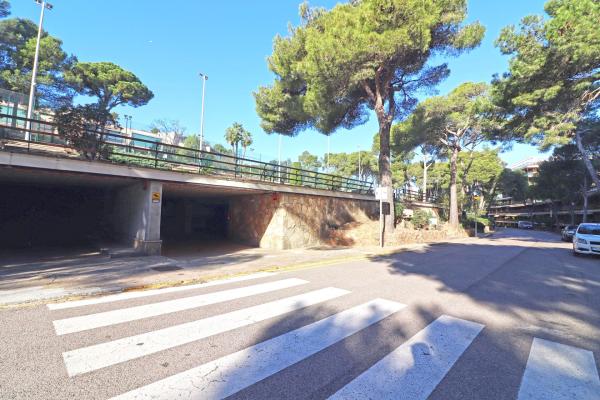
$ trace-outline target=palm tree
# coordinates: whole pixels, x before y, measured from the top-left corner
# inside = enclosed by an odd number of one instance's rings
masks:
[[[232,146],[232,150],[237,158],[239,155],[239,146],[241,145],[244,150],[243,156],[245,157],[246,149],[253,143],[252,138],[252,134],[248,131],[238,122],[234,122],[231,127],[227,128],[225,134],[225,141]]]

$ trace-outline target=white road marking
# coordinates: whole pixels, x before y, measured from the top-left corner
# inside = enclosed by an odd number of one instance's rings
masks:
[[[277,274],[270,272],[261,272],[248,275],[226,279],[207,282],[198,284],[173,287],[140,291],[126,292],[100,297],[93,298],[60,303],[53,303],[46,306],[51,310],[56,310],[74,308],[83,306],[100,304],[112,302],[146,297],[151,296],[184,291],[203,288],[256,279],[269,277]]]
[[[69,376],[74,376],[137,358],[188,343],[275,317],[348,294],[349,291],[330,287],[275,301],[171,327],[96,345],[65,352],[63,356]]]
[[[448,316],[441,316],[333,395],[329,399],[384,399],[425,400],[432,392],[484,327],[480,324]]]
[[[402,309],[406,305],[381,299],[377,299],[344,311],[282,335],[213,361],[115,397],[113,400],[146,399],[205,398],[210,399],[221,399],[233,394],[314,354],[377,322]]]
[[[57,334],[62,335],[142,319],[219,303],[292,287],[309,283],[307,281],[295,278],[287,279],[244,287],[166,301],[154,303],[93,314],[57,320],[53,322]]]
[[[534,338],[518,395],[518,400],[565,400],[569,399],[586,400],[600,400],[600,381],[596,367],[593,353],[590,351],[538,338]]]

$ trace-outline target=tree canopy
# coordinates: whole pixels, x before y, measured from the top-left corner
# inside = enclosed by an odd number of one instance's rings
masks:
[[[496,102],[505,110],[507,122],[505,132],[510,133],[511,137],[537,144],[543,149],[558,145],[576,142],[581,153],[586,151],[580,143],[588,132],[578,127],[587,116],[596,113],[600,96],[600,2],[593,0],[549,0],[544,8],[550,18],[546,20],[538,16],[528,16],[522,19],[519,27],[511,26],[505,28],[496,42],[503,54],[510,55],[509,71],[504,75],[496,77],[494,83]],[[600,188],[600,181],[591,163],[585,162],[589,173]]]
[[[317,155],[314,155],[309,152],[305,150],[305,151],[301,153],[298,157],[298,161],[300,164],[300,168],[310,170],[317,170],[323,166]]]
[[[529,186],[527,177],[523,171],[507,169],[506,167],[502,172],[500,176],[497,189],[497,193],[501,194],[505,197],[510,197],[515,201],[522,201],[526,200],[529,194]]]
[[[22,93],[28,93],[30,88],[32,70],[36,44],[38,26],[32,21],[19,18],[14,18],[0,21],[0,76],[0,87],[5,89]],[[40,42],[40,50],[37,79],[37,89],[36,98],[50,106],[59,106],[71,102],[72,92],[63,79],[63,75],[76,61],[75,57],[67,55],[62,48],[62,41],[43,31]]]
[[[306,3],[301,6],[302,25],[291,29],[289,37],[275,37],[273,53],[268,60],[269,68],[277,77],[271,86],[259,88],[255,95],[258,113],[262,121],[261,125],[266,132],[294,135],[307,128],[313,128],[322,133],[329,134],[339,128],[351,128],[365,122],[371,109],[378,118],[380,139],[379,169],[381,185],[391,187],[392,179],[390,168],[389,137],[392,121],[410,112],[416,103],[416,93],[430,91],[450,73],[446,64],[428,65],[432,56],[451,56],[477,46],[483,37],[484,29],[480,24],[461,25],[466,16],[466,0],[361,0],[339,4],[330,10],[309,8]],[[386,227],[393,230],[393,222]]]
[[[84,157],[89,160],[93,160],[103,158],[107,159],[110,155],[110,146],[104,141],[105,129],[107,124],[114,126],[119,127],[118,122],[111,113],[95,104],[87,104],[74,107],[64,107],[59,109],[55,116],[55,121],[57,125],[59,135],[63,138]]]
[[[10,3],[6,0],[0,0],[0,18],[4,18],[10,15]]]
[[[377,172],[377,162],[376,157],[373,153],[365,151],[347,153],[329,153],[329,166],[333,174],[340,175],[346,177],[354,177],[365,181],[374,179]]]
[[[561,202],[568,206],[573,210],[573,204],[588,190],[582,186],[586,172],[585,167],[581,161],[570,157],[555,156],[540,164],[538,174],[535,178],[531,191],[532,196],[540,200],[551,200],[553,204]],[[571,213],[571,223],[575,223],[573,213]],[[554,213],[555,221],[558,216]],[[557,149],[559,153],[562,151]]]
[[[95,97],[97,100],[97,105],[104,110],[110,111],[117,106],[125,104],[134,107],[138,107],[147,104],[154,96],[152,92],[140,80],[136,75],[111,62],[77,62],[65,75],[67,82],[81,95]]]

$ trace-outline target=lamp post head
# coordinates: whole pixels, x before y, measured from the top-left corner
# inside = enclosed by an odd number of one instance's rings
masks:
[[[199,73],[199,77],[200,75],[204,80],[208,80],[208,76],[202,73]]]
[[[45,2],[42,0],[35,0],[36,3],[41,5],[44,4],[44,7],[49,10],[51,10],[53,9],[53,5],[47,2]]]

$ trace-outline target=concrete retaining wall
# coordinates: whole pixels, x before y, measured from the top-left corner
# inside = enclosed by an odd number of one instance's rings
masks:
[[[307,195],[274,193],[270,194],[250,195],[231,198],[229,212],[229,237],[234,240],[242,242],[250,245],[273,249],[286,249],[307,247],[319,245],[325,243],[329,229],[351,221],[378,218],[378,202],[374,201],[346,199]]]

